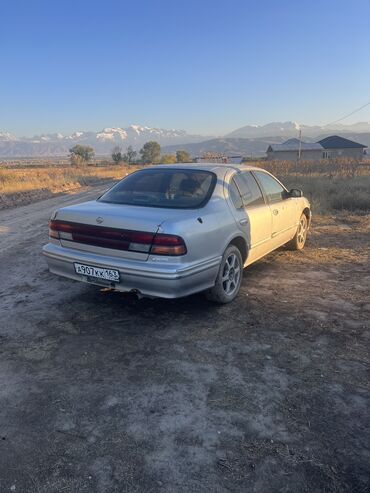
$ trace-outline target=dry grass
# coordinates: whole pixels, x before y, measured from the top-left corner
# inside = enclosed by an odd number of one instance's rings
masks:
[[[338,177],[330,178],[323,176],[315,176],[293,175],[282,177],[282,180],[288,188],[299,188],[303,190],[304,194],[311,202],[314,212],[322,214],[325,214],[337,211],[348,211],[354,213],[370,213],[370,173],[366,175],[348,178]]]
[[[356,213],[370,213],[370,164],[361,164],[353,161],[341,159],[315,162],[309,161],[303,161],[298,165],[293,162],[264,161],[255,164],[269,171],[279,178],[288,188],[299,188],[303,190],[304,194],[310,201],[315,213],[325,214],[337,211],[348,211]]]
[[[119,179],[136,169],[136,166],[119,165],[117,166],[95,167],[83,167],[81,168],[68,166],[62,167],[19,168],[14,169],[8,168],[0,169],[0,194],[13,194],[23,192],[29,192],[33,190],[42,190],[44,189],[55,192],[68,189],[76,188],[100,181],[109,181]]]
[[[0,208],[10,207],[25,204],[49,197],[56,193],[72,191],[88,185],[106,183],[120,179],[137,168],[136,166],[118,165],[108,165],[106,166],[89,166],[83,167],[59,166],[55,166],[0,168]]]
[[[357,176],[370,173],[370,163],[360,162],[349,159],[329,159],[331,160],[309,161],[301,161],[298,163],[291,161],[260,161],[255,164],[264,168],[276,175],[280,174],[285,175],[298,174],[310,176],[317,176],[317,175],[329,177],[341,177],[345,178]]]
[[[260,161],[253,164],[268,170],[278,177],[289,188],[300,188],[309,199],[315,213],[326,214],[341,210],[362,213],[370,213],[370,164],[361,164],[347,160],[331,160],[317,162],[303,161],[298,165],[292,162]],[[77,189],[83,186],[117,180],[142,166],[114,165],[107,164],[103,166],[72,167],[68,165],[50,166],[20,166],[0,168],[0,208],[21,204],[47,197],[54,193]]]

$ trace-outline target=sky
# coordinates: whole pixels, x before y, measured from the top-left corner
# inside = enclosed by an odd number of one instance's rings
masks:
[[[163,128],[176,128],[206,135],[221,135],[244,125],[292,120],[304,124],[324,124],[338,119],[370,100],[370,0],[134,0],[73,0],[54,1],[26,0],[0,0],[0,131],[8,131],[18,136],[57,132],[68,133],[78,130],[100,130],[105,127],[117,126],[124,127],[134,123]],[[370,105],[343,122],[370,121]]]

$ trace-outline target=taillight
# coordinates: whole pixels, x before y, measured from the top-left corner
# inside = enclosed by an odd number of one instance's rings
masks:
[[[51,220],[50,222],[49,220],[49,237],[52,238],[56,239],[60,239],[59,234],[59,232],[56,226],[56,225],[55,221]]]
[[[57,239],[62,239],[73,240],[72,236],[73,228],[70,224],[66,223],[56,220],[51,220],[49,223],[49,237]]]
[[[186,254],[187,250],[183,239],[177,235],[158,234],[146,232],[127,230],[75,223],[61,221],[52,219],[49,223],[49,237],[60,240],[65,240],[107,248],[120,250],[171,256],[177,256]]]
[[[162,234],[156,234],[153,240],[151,248],[151,254],[162,255],[177,256],[186,254],[187,252],[186,246],[183,239],[179,236]]]

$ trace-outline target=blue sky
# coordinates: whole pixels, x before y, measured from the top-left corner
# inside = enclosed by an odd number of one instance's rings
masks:
[[[182,128],[192,132],[206,134],[222,134],[244,125],[290,120],[308,124],[325,124],[342,116],[370,100],[370,2],[366,0],[253,0],[154,0],[118,1],[108,0],[40,1],[0,0],[0,129],[24,136],[57,131],[65,133],[77,130],[98,130],[107,126],[126,126],[133,123],[166,128]],[[344,122],[370,121],[370,106]]]

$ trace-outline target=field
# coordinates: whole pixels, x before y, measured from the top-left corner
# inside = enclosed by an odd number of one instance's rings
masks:
[[[321,163],[301,162],[298,168],[295,163],[259,161],[251,164],[260,166],[272,172],[289,188],[301,188],[312,203],[315,213],[323,214],[338,211],[348,211],[358,213],[365,213],[370,211],[370,164],[361,164],[342,161],[319,162]],[[141,166],[113,165],[109,164],[101,165],[97,162],[93,166],[73,167],[62,161],[56,165],[51,165],[51,161],[36,162],[32,160],[29,164],[15,163],[0,168],[0,209],[29,203],[61,193],[76,191],[87,185],[109,183],[122,177]]]
[[[65,164],[50,166],[42,164],[40,165],[23,165],[0,167],[0,209],[34,202],[43,199],[51,197],[58,193],[64,193],[78,190],[82,187],[95,184],[110,183],[123,177],[137,168],[136,166],[118,165],[75,167]]]
[[[39,250],[47,240],[47,220],[55,208],[99,196],[104,187],[100,186],[71,194],[65,194],[22,207],[0,211],[0,275],[4,281],[0,287],[0,490],[33,493],[81,492],[222,493],[226,492],[363,493],[370,490],[370,389],[369,369],[370,313],[369,216],[343,213],[327,216],[316,216],[304,252],[276,251],[245,271],[241,291],[234,303],[226,306],[211,305],[201,294],[177,301],[141,299],[50,275]]]
[[[285,164],[266,163],[289,187],[302,187],[312,202],[314,214],[306,248],[300,253],[281,248],[245,270],[239,297],[228,306],[211,305],[201,294],[178,300],[147,300],[50,275],[40,249],[47,241],[47,221],[55,208],[96,198],[111,181],[130,171],[133,167],[19,169],[19,175],[10,175],[8,169],[2,169],[3,196],[12,195],[19,206],[0,211],[0,313],[0,491],[39,493],[77,492],[224,493],[230,492],[363,493],[370,491],[370,357],[369,171],[365,167],[355,170],[301,169],[299,173]],[[31,193],[41,189],[49,193],[46,201]],[[26,205],[23,193],[30,194]]]
[[[370,163],[361,164],[354,162],[342,160],[313,163],[302,161],[298,167],[295,163],[268,162],[254,163],[268,170],[280,179],[288,188],[301,188],[311,203],[315,213],[324,214],[340,211],[348,211],[356,213],[363,213],[370,212]]]

